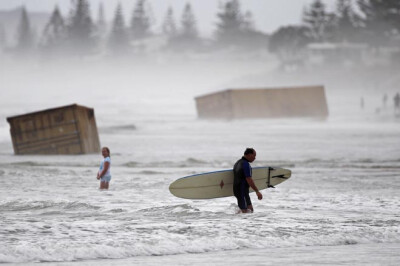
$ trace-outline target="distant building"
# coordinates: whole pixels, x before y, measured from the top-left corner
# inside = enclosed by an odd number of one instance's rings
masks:
[[[307,52],[308,56],[305,63],[312,66],[321,66],[319,65],[327,66],[331,65],[338,66],[354,66],[359,67],[361,64],[366,66],[389,65],[397,60],[396,58],[400,53],[400,39],[393,38],[390,42],[383,46],[373,47],[364,43],[351,43],[347,42],[335,43],[331,42],[317,43],[311,43],[307,45]]]
[[[234,119],[257,118],[274,118],[297,117],[313,117],[321,119],[325,119],[328,115],[328,110],[327,103],[323,86],[310,86],[306,87],[274,88],[242,89],[230,89],[202,96],[196,97],[196,105],[199,118],[212,119]]]
[[[94,113],[94,109],[75,104],[64,106],[6,118],[10,125],[10,130],[15,154],[78,154],[95,153],[100,151],[100,146],[97,128]]]
[[[307,45],[308,54],[309,54],[307,61],[308,64],[315,65],[343,64],[343,65],[359,63],[363,63],[367,60],[368,52],[368,45],[366,44],[349,43],[345,42],[341,43],[334,43],[327,42],[323,43],[311,43]]]

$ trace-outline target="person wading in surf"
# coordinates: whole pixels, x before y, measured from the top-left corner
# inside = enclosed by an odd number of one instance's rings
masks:
[[[263,197],[254,183],[252,177],[252,169],[250,163],[254,161],[256,157],[256,151],[252,148],[246,148],[243,157],[236,162],[233,168],[234,175],[234,179],[233,192],[237,199],[238,205],[242,213],[252,212],[254,211],[249,194],[249,187],[251,187],[256,193],[259,200],[261,200]]]
[[[108,147],[103,147],[102,150],[102,155],[104,158],[100,165],[99,171],[98,171],[97,175],[97,179],[100,180],[100,189],[108,189],[109,187],[109,183],[111,179],[110,167],[111,167],[110,151]]]

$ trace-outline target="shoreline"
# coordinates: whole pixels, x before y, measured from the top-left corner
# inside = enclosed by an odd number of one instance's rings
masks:
[[[251,265],[276,265],[280,264],[289,265],[372,265],[379,265],[394,266],[400,264],[400,243],[377,243],[375,244],[358,244],[335,246],[317,246],[295,247],[288,247],[274,248],[269,250],[257,249],[247,249],[222,251],[192,254],[194,253],[159,256],[142,256],[120,259],[103,259],[82,261],[66,262],[44,262],[14,263],[6,263],[2,265],[36,265],[41,264],[45,266],[56,266],[79,265],[88,266],[94,265],[98,266],[115,265],[121,266],[130,265],[145,265],[149,266],[164,265],[189,265],[193,266],[206,264],[219,266],[226,265],[234,266],[246,264]]]

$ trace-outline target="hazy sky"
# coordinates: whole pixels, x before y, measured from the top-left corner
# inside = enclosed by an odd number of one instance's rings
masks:
[[[310,4],[313,0],[240,0],[242,11],[252,11],[256,28],[264,32],[271,33],[282,25],[300,24],[303,7]],[[205,36],[209,35],[214,31],[217,20],[216,15],[219,4],[225,2],[225,0],[148,0],[152,9],[155,20],[154,27],[154,31],[159,31],[167,10],[170,5],[174,11],[175,21],[179,24],[182,11],[185,3],[190,2],[197,20],[200,33]],[[51,12],[57,4],[60,8],[65,16],[70,8],[71,0],[0,0],[0,9],[4,10],[11,9],[22,5],[26,6],[28,11],[40,11]],[[89,0],[91,9],[92,16],[96,19],[98,12],[98,6],[101,1],[104,6],[107,19],[112,19],[116,5],[120,2],[125,10],[125,22],[127,23],[130,18],[136,0]],[[334,9],[335,0],[324,0],[330,10]]]

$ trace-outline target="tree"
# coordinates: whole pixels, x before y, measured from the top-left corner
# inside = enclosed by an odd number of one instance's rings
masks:
[[[98,13],[98,19],[96,25],[96,27],[97,37],[98,35],[100,39],[103,39],[106,34],[107,30],[107,22],[106,24],[104,9],[102,1],[99,6]]]
[[[173,11],[172,7],[169,7],[163,23],[162,28],[163,33],[169,37],[170,38],[175,37],[176,33],[177,35],[177,31],[176,24],[174,18]]]
[[[95,41],[93,37],[93,25],[92,20],[90,16],[89,3],[85,0],[77,0],[76,5],[71,11],[70,23],[68,27],[68,37],[72,48],[77,54],[82,55],[87,54],[93,51],[95,47]]]
[[[41,46],[45,48],[45,52],[48,53],[59,51],[64,45],[66,39],[67,33],[67,28],[64,22],[64,20],[59,10],[58,6],[56,6],[51,16],[49,21],[45,27],[42,38]]]
[[[192,11],[192,9],[190,3],[186,3],[182,16],[181,21],[181,30],[180,34],[183,39],[191,40],[196,40],[198,37],[198,33],[197,29],[196,20]]]
[[[267,41],[267,36],[263,33],[255,29],[252,12],[246,11],[243,16],[238,0],[230,0],[220,7],[220,11],[217,15],[220,21],[217,23],[216,38],[216,43],[221,46],[224,47],[228,46],[242,49],[250,51],[254,49],[265,49]]]
[[[249,50],[247,51],[252,51],[255,49],[265,49],[267,45],[268,41],[268,36],[265,34],[259,31],[255,28],[254,22],[253,15],[250,11],[246,11],[244,14],[242,22],[240,37],[239,43],[238,44],[242,46],[242,48]]]
[[[7,39],[6,32],[4,28],[3,24],[0,23],[0,49],[5,48],[7,45]]]
[[[232,0],[227,2],[219,8],[221,9],[217,16],[220,20],[217,24],[216,36],[217,42],[218,42],[224,45],[229,44],[236,43],[241,32],[242,26],[242,17],[240,9],[240,5],[238,0]]]
[[[309,9],[305,8],[303,12],[303,22],[307,29],[307,34],[316,42],[323,42],[328,40],[330,36],[329,36],[332,24],[333,15],[328,13],[326,10],[325,4],[320,0],[315,0],[311,4]]]
[[[34,43],[33,38],[33,34],[31,30],[30,21],[25,7],[22,7],[21,11],[21,15],[18,30],[18,34],[17,51],[20,53],[25,53],[31,50],[32,50]]]
[[[125,55],[128,53],[129,47],[129,40],[127,32],[125,26],[124,18],[122,12],[122,7],[119,3],[116,9],[114,18],[111,32],[109,40],[108,45],[109,50],[115,55]]]
[[[400,34],[400,1],[396,0],[358,0],[358,6],[362,14],[362,24],[367,41],[371,42],[375,46],[379,46],[383,44],[387,41],[389,37],[395,34]]]
[[[251,31],[255,31],[254,21],[253,19],[253,15],[250,11],[246,11],[244,16],[243,19],[243,30],[246,32]]]
[[[394,0],[388,0],[384,2],[387,6],[387,18],[390,23],[395,30],[396,28],[397,34],[400,34],[400,1]]]
[[[351,0],[337,0],[336,11],[334,18],[334,24],[335,28],[334,33],[334,39],[339,42],[346,41],[353,41],[357,40],[359,30],[359,26],[360,20],[356,13],[355,13],[353,9]]]
[[[182,14],[181,21],[181,26],[178,32],[175,36],[171,36],[169,39],[169,46],[179,49],[179,50],[184,49],[190,49],[197,48],[199,44],[199,39],[196,21],[194,14],[191,7],[190,3],[186,3]]]
[[[148,9],[146,7],[146,0],[137,0],[133,13],[131,20],[131,25],[130,23],[132,38],[135,40],[139,40],[144,38],[150,35],[150,28],[151,24],[150,21],[150,17],[148,13]]]
[[[290,63],[297,62],[301,59],[302,54],[307,44],[311,42],[311,38],[307,34],[308,29],[303,26],[289,26],[285,27],[280,28],[270,36],[269,46],[269,50],[277,55],[284,64]]]

